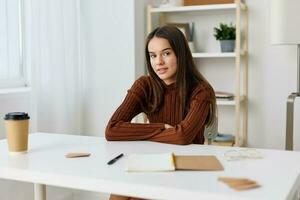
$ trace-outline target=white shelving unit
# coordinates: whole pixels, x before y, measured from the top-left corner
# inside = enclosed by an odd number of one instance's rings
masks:
[[[235,53],[192,53],[192,56],[195,58],[220,58],[224,57],[222,58],[226,57],[231,58],[229,57],[234,58],[236,57]]]
[[[159,26],[168,22],[165,15],[172,14],[180,14],[180,16],[187,15],[187,16],[200,14],[203,18],[203,12],[207,13],[214,12],[222,12],[226,11],[232,12],[235,18],[236,32],[236,45],[235,52],[230,53],[214,52],[199,52],[193,53],[194,60],[201,59],[233,59],[235,67],[234,70],[234,100],[221,100],[217,99],[217,106],[231,106],[234,110],[234,132],[232,133],[235,137],[235,146],[247,146],[247,118],[248,110],[247,105],[248,83],[248,12],[247,7],[242,0],[235,0],[235,3],[231,4],[223,4],[191,6],[170,7],[164,8],[154,8],[148,5],[147,12],[147,33],[152,32],[154,20],[158,21]],[[155,19],[154,15],[159,15]],[[219,67],[218,65],[213,67]]]

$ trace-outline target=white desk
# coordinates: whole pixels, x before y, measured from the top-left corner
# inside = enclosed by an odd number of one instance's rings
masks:
[[[217,199],[295,199],[300,186],[300,152],[292,152],[272,150],[260,150],[265,158],[257,160],[226,161],[223,154],[231,147],[220,147],[201,145],[178,146],[151,142],[107,142],[104,138],[55,134],[36,133],[30,135],[29,152],[23,155],[13,156],[8,155],[6,140],[0,140],[0,178],[35,183],[36,196],[42,198],[44,185],[49,185],[91,191],[109,193],[155,199]],[[146,173],[124,172],[126,154],[137,153],[149,153],[172,152],[176,154],[211,154],[216,155],[224,166],[225,170],[216,172],[186,171]],[[239,192],[233,190],[216,179],[220,176],[244,177],[256,180],[263,187],[256,189]],[[70,151],[81,151],[90,152],[92,156],[84,158],[67,159],[63,156]],[[125,156],[111,166],[106,164],[108,160],[122,152]]]

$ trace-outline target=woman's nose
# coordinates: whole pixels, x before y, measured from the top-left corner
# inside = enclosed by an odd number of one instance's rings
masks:
[[[158,65],[163,64],[164,60],[163,62],[163,58],[160,54],[158,57],[157,55],[156,61],[156,65]]]

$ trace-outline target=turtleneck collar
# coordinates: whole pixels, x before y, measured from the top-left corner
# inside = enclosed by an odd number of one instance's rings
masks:
[[[168,92],[168,90],[172,90],[177,88],[176,82],[173,83],[168,85],[163,82],[164,87]]]

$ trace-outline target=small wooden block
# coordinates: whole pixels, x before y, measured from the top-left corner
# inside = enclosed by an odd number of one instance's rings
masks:
[[[72,152],[68,153],[64,156],[67,158],[71,158],[84,157],[88,157],[92,154],[84,152],[83,152]]]
[[[239,191],[244,190],[256,188],[260,187],[260,185],[256,183],[254,183],[250,184],[252,183],[248,184],[242,185],[232,187],[230,186],[232,188]]]
[[[250,179],[242,178],[238,178],[224,177],[219,177],[218,180],[223,182],[226,183],[237,183],[247,181]]]
[[[243,190],[255,188],[260,187],[260,185],[256,182],[252,180],[244,178],[239,178],[223,177],[219,177],[218,180],[225,183],[226,184],[231,188],[237,190]]]

